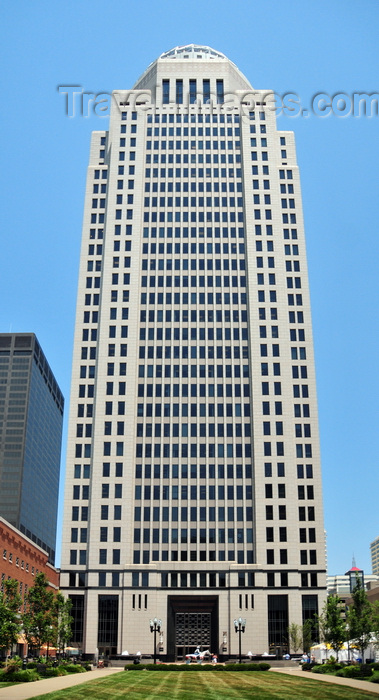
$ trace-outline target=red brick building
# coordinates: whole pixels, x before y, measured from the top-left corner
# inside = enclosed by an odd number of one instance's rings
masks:
[[[48,554],[42,549],[0,516],[0,567],[1,591],[4,587],[4,581],[11,578],[17,580],[19,584],[19,592],[23,599],[27,596],[28,590],[34,585],[35,575],[41,572],[46,574],[51,589],[57,590],[59,586],[59,571],[48,563]],[[25,649],[21,638],[18,651],[20,655],[25,654]]]

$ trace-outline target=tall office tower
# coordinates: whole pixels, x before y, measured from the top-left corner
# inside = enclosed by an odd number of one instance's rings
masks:
[[[286,648],[289,623],[301,623],[319,611],[326,592],[325,557],[313,349],[299,176],[292,132],[278,132],[268,93],[255,90],[230,59],[208,47],[191,45],[167,51],[149,66],[132,90],[114,92],[109,131],[93,132],[85,204],[72,379],[61,586],[74,600],[75,640],[85,653],[153,650],[148,620],[156,617],[163,622],[157,649],[169,659],[180,658],[199,644],[221,654],[235,654],[239,644],[232,620],[247,619],[242,651],[261,652]]]
[[[370,545],[371,554],[372,568],[372,573],[379,576],[379,537],[377,537]]]
[[[50,563],[54,564],[55,551],[62,429],[64,402],[62,394],[35,335],[31,333],[0,334],[0,515],[48,553]]]

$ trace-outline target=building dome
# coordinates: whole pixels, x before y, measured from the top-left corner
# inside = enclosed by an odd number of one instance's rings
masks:
[[[161,54],[160,59],[174,59],[201,60],[216,60],[214,59],[228,60],[224,54],[213,49],[207,46],[194,44],[186,44],[188,45],[178,46],[168,51]]]

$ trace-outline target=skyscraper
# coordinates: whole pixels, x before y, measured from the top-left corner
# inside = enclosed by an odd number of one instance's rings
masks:
[[[93,132],[87,180],[72,377],[61,586],[74,599],[75,639],[85,654],[151,650],[149,618],[162,619],[159,649],[168,659],[179,658],[201,644],[220,654],[237,653],[238,639],[234,634],[233,618],[247,619],[242,653],[286,650],[289,623],[301,624],[320,610],[326,591],[325,558],[316,395],[309,295],[300,187],[293,132],[278,131],[269,91],[257,91],[226,56],[205,46],[188,45],[166,52],[149,66],[132,90],[113,92],[109,131]]]
[[[35,335],[31,333],[0,333],[0,515],[48,553],[50,563],[54,564],[55,552],[61,444],[64,400],[58,385]]]
[[[370,545],[371,555],[372,569],[372,573],[376,575],[379,575],[379,537],[376,537]]]

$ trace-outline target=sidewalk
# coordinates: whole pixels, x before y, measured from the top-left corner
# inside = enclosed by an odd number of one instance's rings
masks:
[[[357,689],[357,690],[364,691],[379,695],[379,684],[372,683],[355,679],[350,679],[337,677],[324,674],[314,674],[310,672],[305,672],[296,668],[271,668],[270,672],[276,672],[308,679],[312,679],[323,682],[335,683],[336,684]]]
[[[106,677],[112,674],[123,671],[123,668],[104,668],[100,669],[95,669],[89,672],[76,674],[41,680],[36,682],[22,683],[6,688],[0,688],[0,700],[27,700],[34,697],[67,688],[97,679]]]

